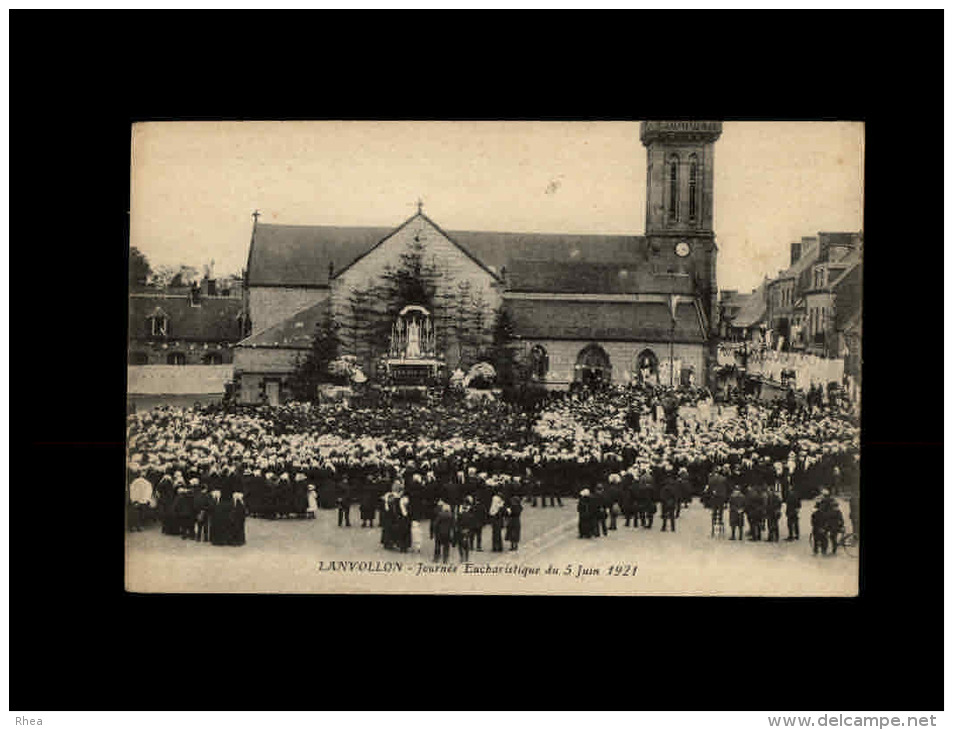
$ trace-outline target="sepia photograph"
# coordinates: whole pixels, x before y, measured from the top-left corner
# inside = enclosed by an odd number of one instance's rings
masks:
[[[860,427],[863,359],[864,123],[855,121],[680,121],[158,121],[133,124],[131,141],[126,424],[125,589],[133,593],[556,595],[847,597],[860,593]]]

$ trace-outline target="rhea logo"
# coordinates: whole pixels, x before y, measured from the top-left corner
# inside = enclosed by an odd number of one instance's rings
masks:
[[[42,718],[28,718],[24,716],[19,716],[15,718],[15,725],[42,725]]]

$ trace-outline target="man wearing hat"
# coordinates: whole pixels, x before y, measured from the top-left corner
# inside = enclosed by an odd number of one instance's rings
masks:
[[[667,523],[671,522],[671,531],[675,533],[676,511],[678,500],[678,496],[676,492],[676,486],[674,482],[671,478],[666,478],[664,482],[660,493],[660,497],[662,512],[662,532],[666,531]]]
[[[352,503],[352,496],[348,477],[345,473],[341,478],[338,488],[337,504],[338,508],[338,527],[346,526],[350,528],[350,511]]]
[[[813,543],[813,554],[817,554],[819,549],[825,556],[827,553],[827,525],[826,514],[818,501],[811,516],[811,524]]]
[[[739,487],[736,486],[733,491],[729,500],[729,522],[731,530],[730,540],[735,540],[736,528],[738,532],[738,539],[743,541],[744,535],[744,517],[746,502],[745,498]]]
[[[207,485],[204,485],[195,492],[193,509],[195,514],[195,541],[209,542],[209,513],[212,506],[212,502]]]
[[[444,563],[449,562],[449,552],[453,535],[453,517],[450,506],[448,504],[441,502],[437,512],[434,517],[432,526],[433,530],[433,538],[435,542],[434,555],[434,562],[439,562],[441,558]]]
[[[781,497],[779,492],[772,489],[768,489],[766,497],[766,509],[767,531],[768,533],[767,540],[776,542],[780,540],[779,533],[779,525],[781,514],[782,502]]]
[[[799,513],[801,506],[801,500],[796,490],[789,488],[785,502],[785,510],[788,532],[787,541],[799,540]]]
[[[469,561],[469,555],[473,538],[472,534],[475,525],[474,498],[469,495],[465,497],[457,518],[456,535],[456,540],[459,553],[460,561],[464,563]]]

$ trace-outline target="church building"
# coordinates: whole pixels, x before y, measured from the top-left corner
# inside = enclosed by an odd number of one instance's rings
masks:
[[[252,333],[235,347],[235,375],[240,401],[277,403],[289,397],[288,379],[298,361],[308,352],[318,323],[332,321],[340,325],[342,355],[352,355],[371,378],[387,373],[389,382],[415,382],[422,377],[470,367],[489,342],[496,313],[504,308],[512,318],[518,350],[530,365],[533,379],[548,389],[567,389],[574,383],[600,382],[625,383],[646,379],[663,384],[707,384],[714,359],[717,248],[713,228],[713,150],[723,126],[718,121],[654,121],[641,123],[641,140],[648,150],[645,235],[591,235],[445,230],[421,210],[394,228],[276,225],[259,223],[256,215],[248,255],[245,305]],[[380,299],[381,284],[410,259],[426,270],[433,286],[428,298],[390,309]],[[368,322],[387,316],[386,331]]]

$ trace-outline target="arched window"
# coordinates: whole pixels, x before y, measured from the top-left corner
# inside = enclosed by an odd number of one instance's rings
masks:
[[[549,359],[545,348],[539,345],[535,345],[531,350],[530,355],[530,365],[531,377],[535,380],[544,380],[548,372],[549,364]]]
[[[223,355],[219,352],[212,352],[205,355],[202,360],[203,364],[210,365],[221,365],[223,362]]]
[[[186,357],[184,353],[180,352],[171,352],[167,357],[167,364],[172,365],[186,365]]]
[[[575,380],[584,384],[596,386],[608,383],[611,379],[611,365],[608,354],[602,347],[596,344],[591,344],[580,350],[575,368]]]
[[[697,156],[692,154],[689,159],[690,160],[689,171],[689,217],[691,222],[695,222],[697,215],[697,175],[698,169]]]
[[[143,352],[131,352],[129,358],[129,365],[144,365],[148,364],[148,357],[147,353]]]
[[[649,383],[658,384],[658,375],[659,365],[658,358],[652,349],[645,349],[636,357],[635,369],[636,379],[640,384],[645,385]]]
[[[669,216],[671,222],[678,222],[678,174],[679,160],[677,156],[671,156],[669,164]]]

